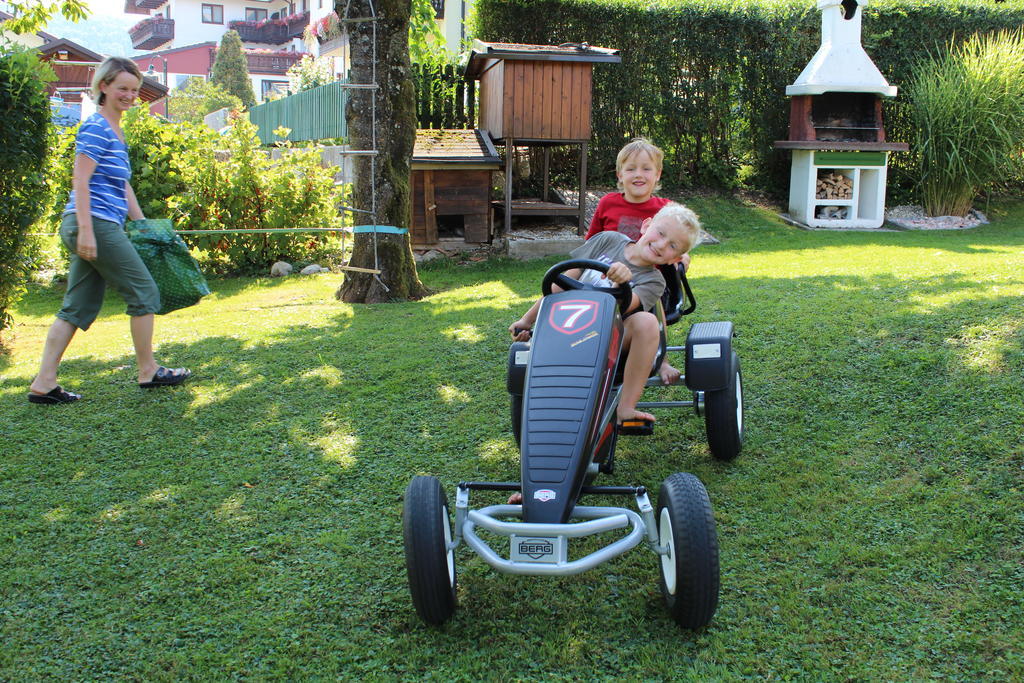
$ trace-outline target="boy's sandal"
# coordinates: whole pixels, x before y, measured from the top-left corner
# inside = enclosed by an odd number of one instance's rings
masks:
[[[30,403],[47,405],[71,403],[80,400],[82,396],[72,392],[66,391],[59,385],[46,394],[42,394],[34,392],[28,393],[28,400]]]
[[[641,436],[652,435],[654,431],[654,421],[641,418],[635,417],[616,424],[616,429],[619,434],[626,435],[634,435]]]
[[[157,371],[149,382],[140,382],[138,387],[147,389],[168,386],[174,386],[182,383],[191,376],[191,372],[186,368],[169,369],[162,366],[157,369]]]

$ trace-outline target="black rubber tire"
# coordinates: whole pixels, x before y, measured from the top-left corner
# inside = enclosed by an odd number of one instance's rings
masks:
[[[738,357],[734,351],[731,356],[731,368],[729,382],[725,389],[705,392],[705,403],[704,407],[707,438],[712,456],[717,460],[726,461],[733,460],[740,453],[743,444],[744,412],[742,373]]]
[[[403,513],[403,529],[406,565],[411,596],[417,612],[424,621],[430,624],[441,624],[451,617],[456,607],[456,572],[453,551],[447,550],[447,543],[451,541],[452,535],[448,514],[447,498],[438,479],[430,476],[416,476],[406,488]]]
[[[523,400],[522,394],[510,394],[511,410],[511,426],[517,447],[521,447],[521,439]]]
[[[659,545],[669,545],[670,553],[660,557],[660,587],[669,612],[678,625],[687,629],[700,629],[710,622],[717,608],[719,589],[719,564],[717,534],[710,501],[705,487],[696,476],[686,473],[674,473],[663,482],[659,491],[657,513]]]

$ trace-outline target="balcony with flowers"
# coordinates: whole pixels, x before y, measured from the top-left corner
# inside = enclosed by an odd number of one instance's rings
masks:
[[[323,55],[331,52],[342,46],[345,42],[343,25],[336,12],[331,12],[318,20],[308,25],[302,35],[303,41],[312,49],[315,45],[319,45],[319,54]]]
[[[235,30],[243,42],[279,45],[287,42],[291,39],[289,24],[285,19],[267,19],[259,21],[237,20],[228,22],[228,29]]]
[[[259,50],[245,50],[248,71],[252,74],[264,74],[285,75],[290,67],[302,59],[304,53],[289,51]]]
[[[175,20],[159,16],[155,16],[143,20],[134,25],[129,31],[133,47],[140,50],[151,50],[159,47],[173,40],[175,35]]]
[[[310,14],[307,10],[306,12],[298,13],[287,16],[282,19],[287,23],[288,27],[289,38],[301,37],[309,21]]]

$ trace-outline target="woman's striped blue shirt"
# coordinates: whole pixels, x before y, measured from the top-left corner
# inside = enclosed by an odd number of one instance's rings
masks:
[[[119,139],[106,119],[99,113],[95,113],[82,123],[76,137],[76,154],[83,154],[96,162],[97,166],[89,181],[90,203],[90,213],[95,217],[123,224],[128,214],[126,184],[130,180],[131,172],[127,146]],[[73,189],[63,214],[74,213],[76,204],[75,194]]]

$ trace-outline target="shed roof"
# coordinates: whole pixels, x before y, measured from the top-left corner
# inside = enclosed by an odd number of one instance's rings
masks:
[[[487,132],[480,129],[421,129],[417,131],[412,160],[412,164],[449,164],[454,165],[475,164],[493,164],[495,168],[499,167],[500,159]]]
[[[617,63],[621,62],[620,50],[592,46],[587,43],[564,43],[560,45],[544,45],[501,43],[489,43],[477,40],[474,44],[465,67],[465,80],[474,80],[478,78],[489,60],[567,61],[576,62],[594,62]]]

